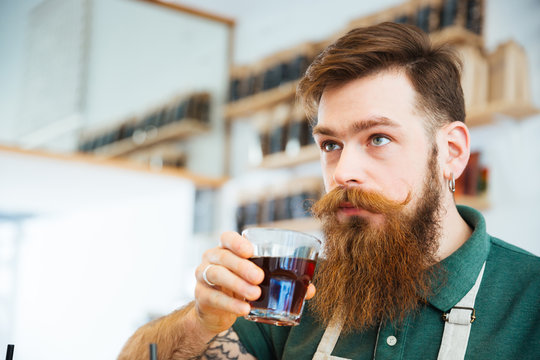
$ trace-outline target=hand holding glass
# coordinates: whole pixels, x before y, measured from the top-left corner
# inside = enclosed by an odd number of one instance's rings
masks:
[[[261,289],[261,296],[256,301],[250,301],[251,311],[245,318],[249,320],[276,325],[294,326],[299,324],[307,289],[313,276],[321,243],[318,239],[310,235],[299,232],[288,230],[261,228],[251,228],[243,231],[242,235],[254,245],[254,254],[250,260],[263,269],[265,276],[263,282],[259,285]]]

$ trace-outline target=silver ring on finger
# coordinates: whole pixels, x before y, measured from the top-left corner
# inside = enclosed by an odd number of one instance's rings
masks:
[[[203,271],[202,275],[203,279],[206,283],[208,285],[212,287],[216,286],[217,285],[208,280],[207,275],[207,271],[213,266],[215,266],[212,264],[208,264]]]

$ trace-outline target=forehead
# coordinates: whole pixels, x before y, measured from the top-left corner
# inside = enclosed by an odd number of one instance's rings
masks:
[[[351,128],[351,126],[362,128],[361,123],[381,120],[382,125],[392,124],[407,129],[413,130],[423,128],[424,120],[416,106],[416,92],[406,75],[399,71],[389,71],[350,81],[342,86],[326,89],[323,93],[319,105],[317,118],[318,122],[315,130],[323,128],[331,128],[337,130]]]

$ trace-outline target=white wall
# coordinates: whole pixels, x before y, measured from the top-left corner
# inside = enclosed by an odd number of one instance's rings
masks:
[[[327,39],[330,35],[340,31],[346,26],[348,22],[365,14],[369,14],[401,3],[404,1],[396,0],[362,1],[346,0],[329,1],[321,0],[300,0],[298,1],[278,1],[259,3],[253,11],[252,16],[244,18],[238,25],[237,45],[235,59],[238,63],[250,62],[277,50],[289,48],[306,41],[318,41]]]
[[[18,290],[16,295],[15,328],[10,341],[16,345],[16,359],[114,359],[122,346],[135,329],[156,315],[162,315],[184,304],[192,295],[192,288],[189,283],[192,273],[191,261],[193,252],[191,241],[193,190],[192,185],[180,183],[177,189],[161,186],[157,181],[156,190],[115,205],[67,214],[40,217],[25,224],[19,256]]]
[[[1,55],[0,60],[0,99],[0,142],[7,143],[15,142],[14,137],[18,107],[22,90],[23,68],[23,59],[25,39],[25,28],[28,22],[27,16],[31,8],[41,0],[27,0],[25,1],[0,1],[0,51]]]
[[[201,252],[201,242],[192,237],[195,187],[188,179],[103,165],[61,157],[43,156],[17,151],[0,150],[0,269],[0,350],[10,343],[16,344],[16,359],[114,359],[123,344],[136,328],[155,316],[164,314],[185,304],[193,295],[193,270]]]
[[[331,34],[340,30],[351,20],[363,15],[378,11],[403,2],[399,0],[358,1],[350,0],[300,0],[290,1],[286,0],[262,1],[228,0],[171,0],[176,3],[185,4],[212,12],[225,15],[236,19],[236,37],[234,62],[239,63],[249,63],[282,49],[292,47],[302,42],[324,40]]]
[[[536,115],[519,122],[503,117],[494,125],[480,129],[474,129],[472,143],[485,151],[488,163],[492,170],[490,197],[492,204],[491,208],[485,212],[489,233],[540,255],[540,243],[537,238],[540,233],[540,223],[537,219],[540,213],[540,190],[538,186],[540,175],[540,117]],[[533,0],[522,0],[514,2],[499,0],[487,0],[486,27],[486,46],[493,51],[497,44],[513,38],[524,47],[529,60],[530,80],[533,102],[540,109],[540,49],[538,19],[540,15],[540,2]]]

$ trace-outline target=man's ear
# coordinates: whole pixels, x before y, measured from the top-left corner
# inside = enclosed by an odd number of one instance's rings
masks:
[[[459,178],[463,172],[468,162],[470,153],[470,135],[467,127],[462,121],[455,121],[441,128],[441,150],[443,176],[447,179],[452,179],[452,173],[455,179]]]

